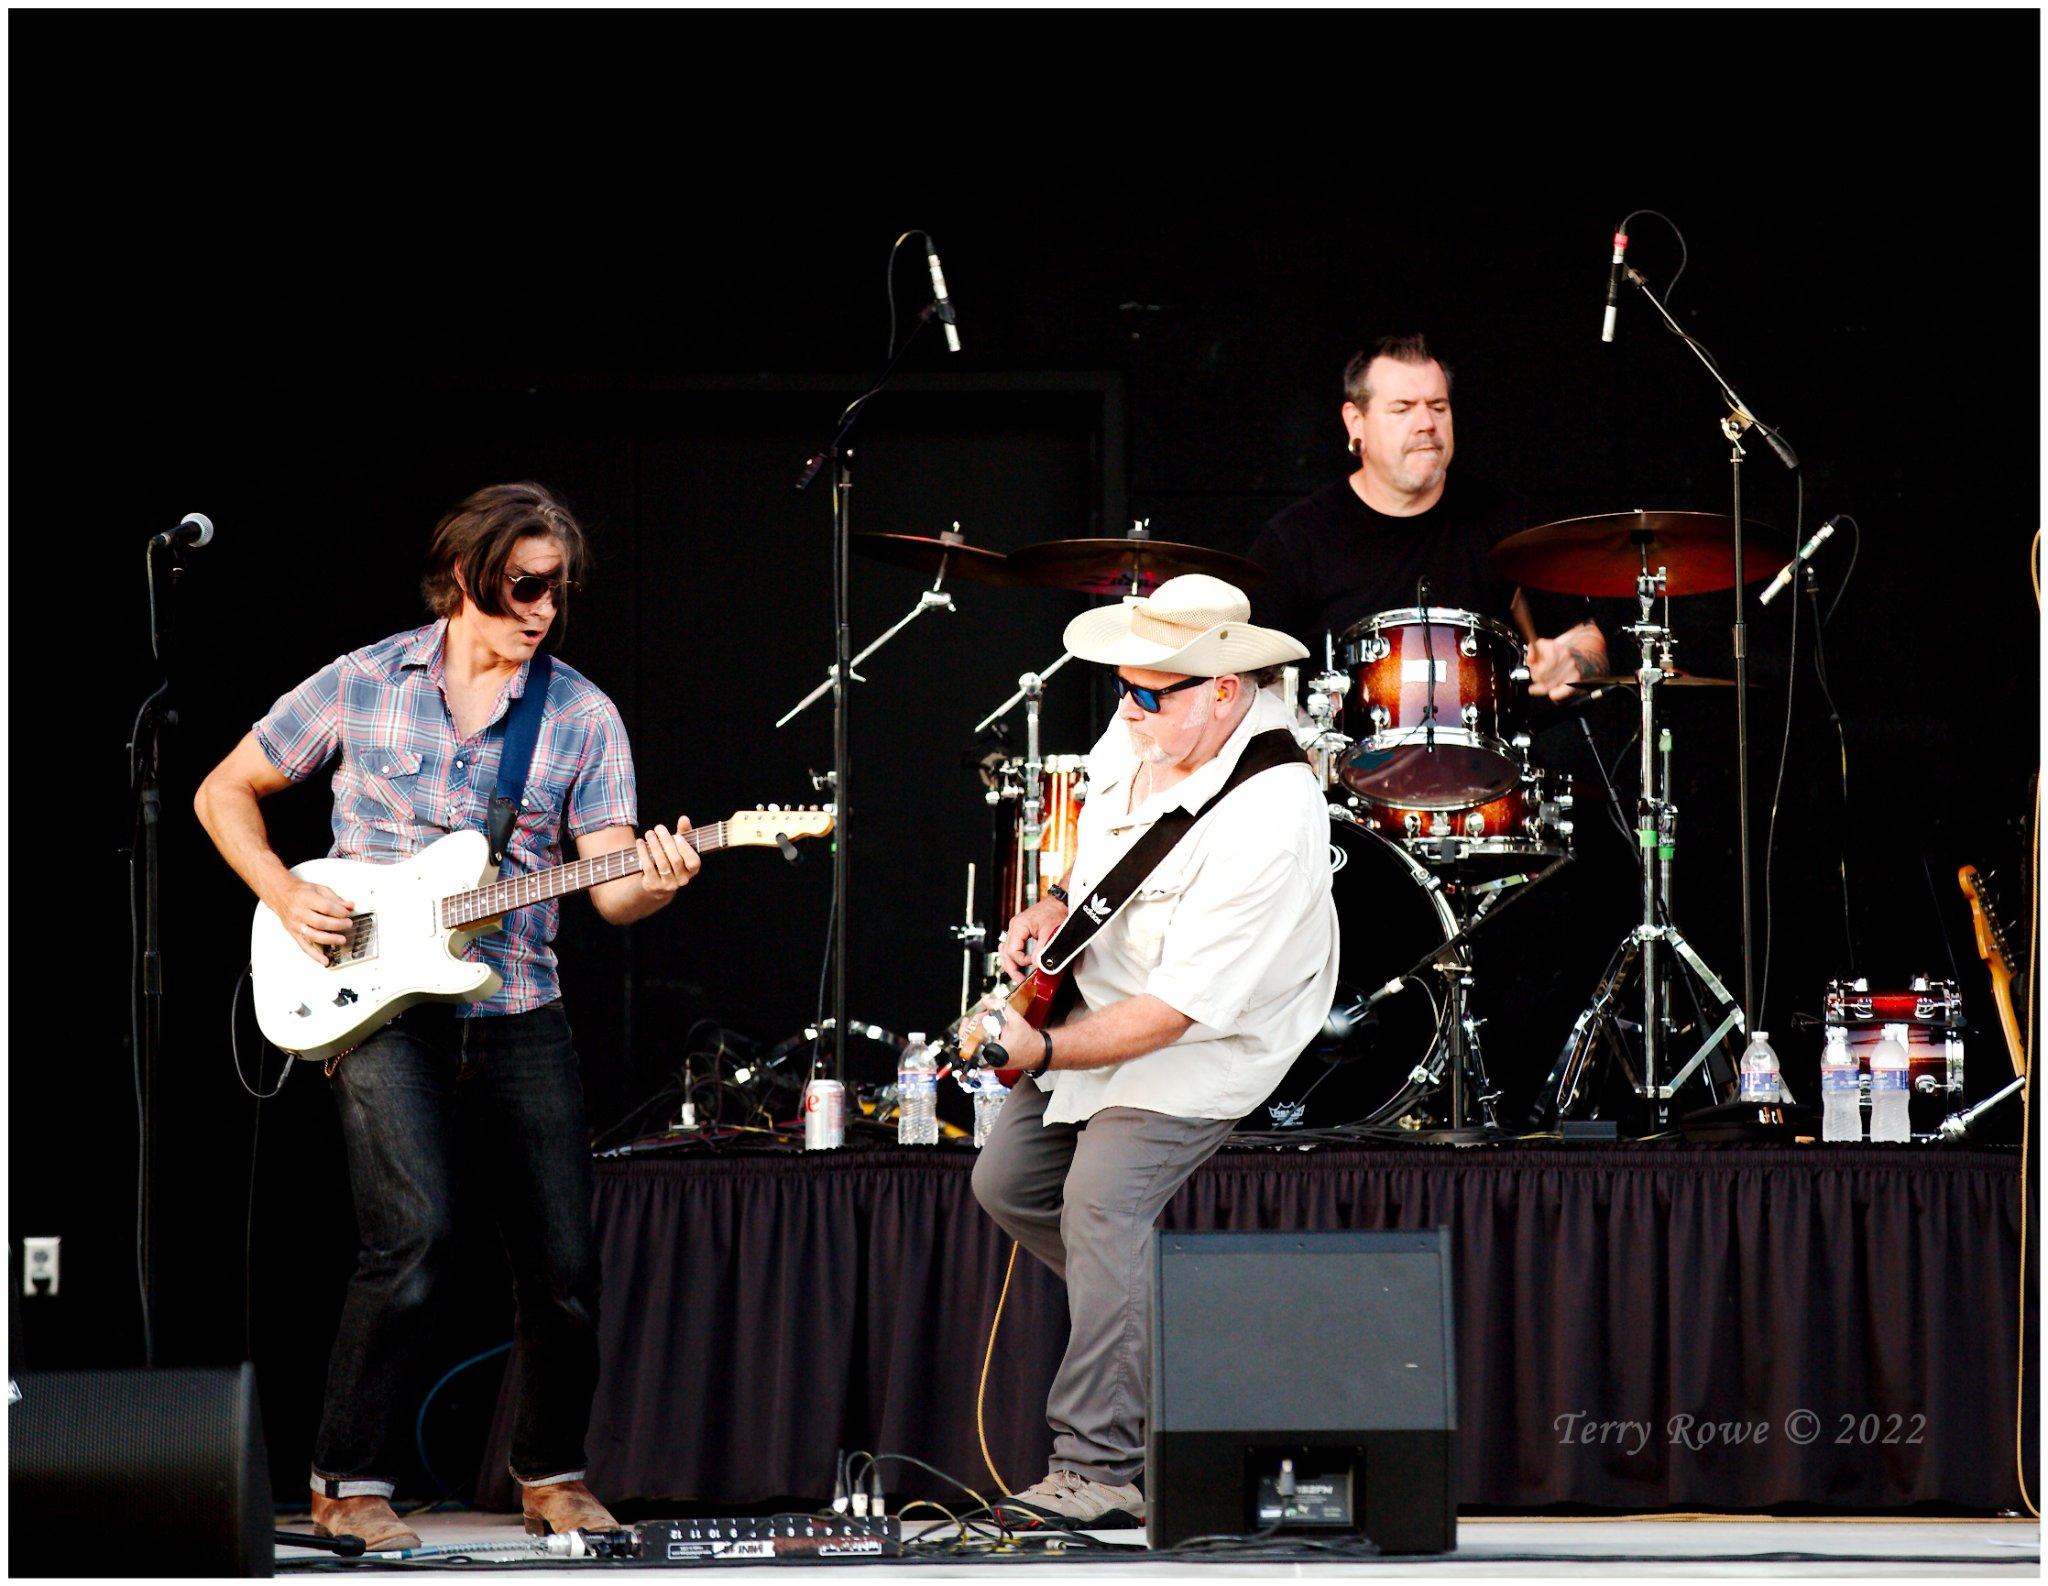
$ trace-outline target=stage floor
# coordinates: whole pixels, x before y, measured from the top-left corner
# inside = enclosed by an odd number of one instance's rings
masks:
[[[1081,1572],[1084,1579],[1119,1577],[1163,1581],[1210,1569],[1250,1577],[1427,1575],[1444,1576],[1639,1576],[1645,1574],[1831,1578],[2040,1575],[2040,1525],[2034,1520],[1956,1520],[1683,1518],[1663,1515],[1606,1519],[1461,1518],[1455,1554],[1386,1559],[1319,1557],[1307,1552],[1262,1558],[1149,1555],[1125,1532],[1095,1533],[1103,1544],[1133,1547],[1129,1557],[1047,1558],[1036,1543],[997,1560],[941,1556],[912,1560],[712,1562],[662,1567],[758,1576],[761,1569],[826,1577],[856,1567],[863,1573],[974,1576]],[[427,1546],[479,1549],[523,1540],[518,1517],[501,1513],[453,1512],[418,1515],[411,1522]],[[343,1563],[324,1553],[281,1545],[276,1559],[279,1574],[377,1567]],[[492,1560],[472,1553],[410,1559],[397,1568],[472,1573]],[[540,1570],[562,1576],[623,1566],[594,1563]],[[278,1517],[280,1530],[309,1530],[303,1511]],[[904,1528],[911,1536],[948,1523],[913,1521]],[[513,1565],[529,1576],[538,1567],[527,1561]]]

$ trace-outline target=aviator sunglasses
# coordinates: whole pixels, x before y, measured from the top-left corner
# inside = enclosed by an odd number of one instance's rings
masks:
[[[1159,689],[1146,688],[1130,682],[1118,674],[1112,674],[1119,700],[1125,697],[1133,698],[1141,709],[1148,713],[1158,713],[1164,696],[1196,687],[1211,681],[1210,677],[1190,677],[1178,683]]]
[[[566,577],[552,578],[533,573],[515,575],[509,572],[503,575],[508,581],[511,598],[521,605],[537,603],[544,594],[552,594],[557,607],[563,604],[567,594],[577,588],[575,581]]]

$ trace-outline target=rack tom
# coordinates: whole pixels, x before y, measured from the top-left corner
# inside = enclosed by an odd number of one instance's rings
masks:
[[[1482,615],[1456,608],[1416,607],[1381,612],[1355,623],[1343,636],[1343,657],[1352,683],[1344,702],[1344,732],[1354,740],[1339,773],[1346,788],[1368,803],[1422,811],[1459,810],[1483,804],[1515,789],[1522,776],[1527,737],[1521,733],[1527,677],[1520,639],[1506,626]]]

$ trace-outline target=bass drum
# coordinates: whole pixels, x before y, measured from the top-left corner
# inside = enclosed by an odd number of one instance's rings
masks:
[[[1417,860],[1338,805],[1330,807],[1329,854],[1340,933],[1340,979],[1330,1017],[1269,1099],[1242,1122],[1241,1129],[1319,1128],[1374,1121],[1408,1089],[1411,1072],[1428,1057],[1438,1037],[1445,987],[1441,976],[1428,968],[1368,1009],[1368,999],[1456,933],[1455,918],[1438,882]]]

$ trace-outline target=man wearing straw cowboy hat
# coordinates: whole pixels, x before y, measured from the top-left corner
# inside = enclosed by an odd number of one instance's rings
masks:
[[[1170,578],[1152,594],[1082,614],[1064,632],[1069,652],[1114,669],[1119,716],[1089,754],[1075,860],[1059,887],[1011,921],[999,951],[1008,972],[1062,973],[1078,996],[1078,1011],[1039,1030],[995,999],[981,1015],[984,1058],[1024,1069],[974,1170],[975,1196],[999,1224],[1067,1283],[1072,1334],[1047,1402],[1054,1443],[1048,1477],[998,1507],[1012,1523],[1104,1528],[1142,1526],[1148,1312],[1146,1261],[1151,1224],[1175,1191],[1281,1081],[1330,1010],[1339,970],[1338,925],[1330,884],[1327,805],[1293,738],[1291,706],[1263,685],[1307,651],[1287,634],[1250,625],[1248,597],[1231,583],[1199,574]]]

